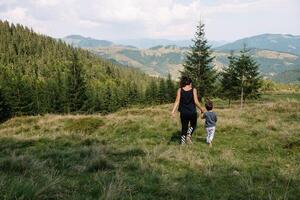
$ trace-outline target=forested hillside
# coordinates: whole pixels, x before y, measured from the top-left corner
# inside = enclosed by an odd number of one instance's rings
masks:
[[[73,47],[59,40],[46,36],[37,34],[32,30],[19,24],[15,25],[5,21],[0,21],[0,35],[1,39],[0,48],[0,92],[1,118],[5,115],[37,114],[46,113],[87,112],[110,112],[132,104],[147,102],[148,103],[169,101],[165,97],[163,100],[159,93],[159,88],[164,89],[168,86],[173,88],[173,82],[157,79],[149,76],[135,69],[127,67],[117,66],[96,56],[88,51]],[[171,92],[169,96],[174,95]]]

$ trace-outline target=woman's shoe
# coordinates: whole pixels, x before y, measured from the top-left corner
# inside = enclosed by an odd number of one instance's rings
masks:
[[[193,143],[192,140],[192,135],[190,134],[188,134],[186,138],[186,140],[188,144],[192,144]]]

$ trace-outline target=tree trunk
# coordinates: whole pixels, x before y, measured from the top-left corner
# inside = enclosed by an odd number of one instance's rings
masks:
[[[240,106],[242,109],[243,105],[243,101],[244,91],[243,84],[244,80],[244,76],[242,74],[242,82],[241,93],[241,97],[240,104],[241,104]]]
[[[242,109],[243,105],[243,94],[244,96],[243,91],[243,86],[241,89],[241,95],[240,106]]]

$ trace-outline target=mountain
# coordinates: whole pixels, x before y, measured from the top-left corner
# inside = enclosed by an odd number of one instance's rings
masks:
[[[62,40],[69,44],[73,45],[75,47],[90,48],[101,47],[105,47],[112,46],[113,44],[113,42],[105,40],[100,40],[88,37],[84,37],[80,35],[71,35],[64,37]]]
[[[92,52],[107,59],[115,60],[123,65],[136,67],[153,76],[167,76],[168,73],[171,73],[172,77],[176,78],[180,75],[178,71],[182,69],[182,64],[184,61],[186,52],[190,49],[174,46],[176,45],[163,46],[161,45],[147,49],[143,49],[119,47],[107,47],[91,49]],[[253,49],[249,52],[256,60],[260,66],[260,70],[263,75],[267,77],[273,78],[276,74],[292,70],[300,70],[300,56],[288,53],[281,52],[261,49]],[[216,50],[213,53],[216,58],[214,62],[216,69],[219,70],[228,65],[228,61],[227,57],[231,54],[229,50],[224,51]]]
[[[288,71],[282,72],[277,74],[272,77],[273,80],[277,82],[286,83],[300,83],[300,70],[290,70]]]
[[[300,55],[300,38],[299,34],[298,36],[287,34],[261,34],[263,35],[259,35],[251,37],[241,39],[234,42],[223,45],[217,48],[219,50],[238,50],[243,48],[244,44],[246,44],[247,48],[265,49],[275,51],[286,52],[298,55]]]
[[[87,48],[105,47],[114,46],[122,46],[134,48],[145,48],[145,49],[161,45],[166,46],[171,45],[175,45],[179,47],[188,47],[192,45],[193,44],[192,40],[179,40],[157,39],[135,39],[119,40],[113,41],[115,42],[105,40],[101,40],[89,37],[85,37],[80,35],[70,35],[63,38],[62,39],[63,41],[76,47]],[[225,41],[209,41],[210,45],[215,48],[225,44],[227,42]]]
[[[121,40],[117,40],[114,42],[123,45],[129,45],[134,46],[138,48],[148,49],[149,48],[161,45],[163,46],[174,45],[180,47],[188,47],[192,45],[193,44],[192,40],[177,40],[159,39],[152,39],[147,38],[143,39],[135,39]],[[210,45],[214,46],[212,47],[217,47],[222,45],[226,43],[225,41],[209,41]]]
[[[106,59],[114,60],[126,66],[132,66],[140,69],[150,75],[155,76],[162,76],[166,77],[169,71],[173,77],[177,77],[179,75],[177,70],[181,69],[182,63],[185,56],[185,52],[189,49],[185,48],[181,48],[174,45],[165,46],[159,45],[161,46],[157,46],[147,49],[141,49],[125,47],[120,46],[114,47],[106,47],[90,49],[94,53]]]
[[[191,40],[181,40],[175,41],[163,39],[136,39],[132,40],[123,40],[115,41],[112,45],[93,47],[93,45],[86,47],[88,50],[114,63],[137,68],[153,76],[159,76],[166,77],[168,73],[171,73],[172,77],[176,79],[180,75],[179,72],[182,68],[186,52],[190,49],[188,47],[193,44]],[[274,80],[284,82],[293,82],[297,79],[297,75],[291,76],[295,70],[300,70],[300,64],[299,54],[300,44],[300,36],[273,34],[264,34],[238,40],[237,41],[220,46],[225,41],[217,42],[211,41],[210,45],[219,46],[214,48],[214,55],[216,58],[214,62],[217,70],[220,70],[228,64],[228,57],[231,50],[235,50],[236,54],[246,43],[251,50],[250,54],[254,57],[260,66],[260,70],[263,76],[268,77]],[[282,78],[283,76],[292,78],[290,80]],[[289,74],[288,76],[284,74]]]

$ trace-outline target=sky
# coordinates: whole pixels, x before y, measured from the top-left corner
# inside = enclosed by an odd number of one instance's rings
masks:
[[[37,32],[57,38],[61,38],[71,34],[78,34],[99,39],[114,40],[149,38],[157,39],[162,38],[175,40],[184,39],[191,39],[194,34],[199,20],[204,21],[206,36],[209,40],[224,41],[231,41],[250,36],[266,33],[276,33],[300,35],[300,0],[0,0],[0,19],[15,23],[19,23],[31,27]]]

